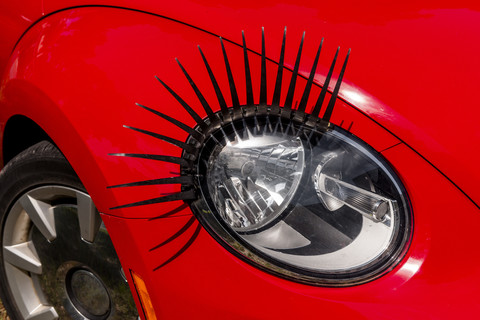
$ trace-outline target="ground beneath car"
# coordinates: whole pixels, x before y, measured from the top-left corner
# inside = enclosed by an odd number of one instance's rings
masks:
[[[2,305],[0,301],[0,320],[10,320],[4,307],[3,304]]]

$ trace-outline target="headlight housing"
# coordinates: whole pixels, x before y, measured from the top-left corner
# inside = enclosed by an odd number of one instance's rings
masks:
[[[206,139],[198,159],[199,183],[202,196],[193,206],[200,220],[213,236],[228,249],[247,261],[276,274],[298,281],[312,284],[341,286],[366,282],[380,275],[396,263],[409,238],[411,219],[407,195],[399,179],[381,155],[353,135],[339,128],[318,126],[314,127],[275,115],[265,115],[228,121],[212,131]]]

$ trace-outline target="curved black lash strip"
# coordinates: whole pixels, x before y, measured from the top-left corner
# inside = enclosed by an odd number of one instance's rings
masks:
[[[198,222],[194,232],[185,245],[171,257],[166,261],[160,265],[154,268],[153,271],[156,271],[174,260],[187,250],[193,243],[196,239],[199,234],[201,229],[201,226]]]
[[[176,146],[183,150],[182,158],[165,155],[126,153],[115,153],[110,155],[115,156],[146,159],[172,163],[181,165],[181,171],[179,176],[132,182],[115,185],[107,188],[118,188],[167,184],[181,184],[181,191],[155,198],[117,206],[110,209],[114,210],[181,200],[185,203],[168,212],[153,218],[151,220],[170,216],[188,207],[188,203],[198,199],[197,189],[194,178],[197,174],[195,161],[205,140],[210,137],[212,132],[223,127],[227,123],[239,120],[253,119],[254,123],[253,134],[257,134],[261,129],[257,127],[257,115],[278,116],[276,123],[270,123],[270,117],[267,117],[267,123],[262,130],[287,134],[291,130],[294,135],[294,125],[285,125],[281,119],[290,119],[302,125],[296,134],[302,131],[301,127],[324,130],[333,126],[330,121],[334,107],[340,88],[350,54],[350,48],[348,51],[329,101],[321,119],[320,115],[339,53],[341,47],[337,49],[321,91],[310,113],[306,111],[323,43],[323,37],[320,43],[305,87],[299,105],[293,108],[293,102],[305,35],[304,31],[299,47],[286,97],[283,106],[280,105],[282,86],[286,40],[286,30],[285,26],[271,106],[267,104],[267,83],[264,29],[262,27],[262,42],[259,103],[255,104],[251,73],[245,36],[242,30],[246,93],[246,105],[241,105],[234,78],[223,40],[220,36],[220,44],[229,85],[232,106],[228,107],[214,74],[200,46],[198,48],[217,98],[221,110],[215,113],[194,81],[177,58],[176,61],[196,95],[206,114],[206,118],[202,118],[186,101],[162,80],[156,76],[161,85],[168,91],[196,122],[196,127],[192,128],[181,121],[137,102],[138,106],[168,121],[190,135],[186,142],[157,133],[134,127],[123,125],[128,129],[158,139]],[[194,241],[202,228],[197,224],[195,231],[184,246],[172,257],[154,269],[158,270],[183,253]],[[193,216],[182,228],[164,242],[150,249],[150,251],[156,250],[176,239],[192,227],[195,217]]]

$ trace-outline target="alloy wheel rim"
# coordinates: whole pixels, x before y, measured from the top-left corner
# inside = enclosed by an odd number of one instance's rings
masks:
[[[22,194],[9,210],[4,226],[2,246],[3,252],[3,263],[12,298],[24,319],[56,319],[61,318],[102,320],[103,319],[136,319],[136,309],[121,266],[106,229],[90,197],[86,193],[64,186],[53,185],[34,188]]]

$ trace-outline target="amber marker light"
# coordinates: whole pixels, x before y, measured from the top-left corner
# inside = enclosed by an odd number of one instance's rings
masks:
[[[142,278],[138,275],[132,270],[131,269],[131,273],[137,293],[139,297],[146,320],[157,320],[154,310],[153,305],[150,298],[147,290],[146,285]]]

